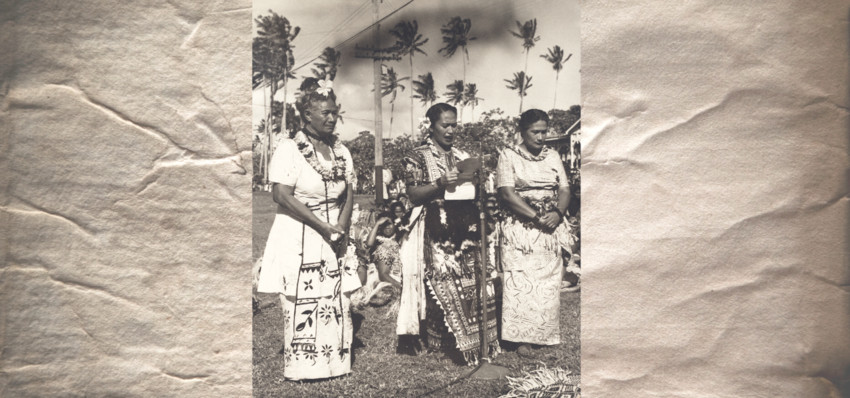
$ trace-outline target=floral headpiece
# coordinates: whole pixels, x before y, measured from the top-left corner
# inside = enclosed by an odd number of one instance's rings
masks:
[[[319,86],[316,90],[317,93],[322,95],[326,97],[328,97],[333,90],[333,81],[329,79],[318,81]]]

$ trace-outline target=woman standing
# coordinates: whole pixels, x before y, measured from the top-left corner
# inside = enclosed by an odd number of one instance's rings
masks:
[[[433,351],[442,350],[448,353],[460,353],[468,364],[476,364],[480,351],[479,298],[477,276],[481,265],[480,252],[479,210],[473,200],[445,200],[445,193],[463,182],[472,180],[472,173],[459,173],[458,167],[466,165],[467,154],[452,145],[457,128],[457,109],[445,103],[437,103],[427,111],[426,116],[430,122],[427,131],[428,136],[424,144],[412,150],[405,159],[407,192],[414,207],[411,217],[415,220],[410,233],[402,244],[403,286],[401,306],[397,327],[397,334],[419,334],[419,320],[425,319],[428,348]],[[490,322],[486,326],[492,354],[499,352],[497,336],[492,282],[489,282],[487,306]]]
[[[569,248],[570,233],[564,219],[564,213],[569,205],[570,191],[566,173],[557,152],[545,146],[543,141],[548,129],[549,116],[541,110],[532,109],[522,113],[519,124],[522,140],[521,144],[503,150],[500,155],[497,170],[497,183],[499,195],[507,208],[506,219],[503,225],[503,252],[504,282],[502,316],[502,339],[522,344],[517,352],[524,355],[529,352],[528,344],[541,345],[554,345],[560,343],[559,311],[560,303],[559,290],[562,270],[561,247]]]
[[[328,378],[349,373],[351,364],[352,325],[349,310],[349,293],[361,286],[355,268],[340,261],[346,249],[346,235],[350,226],[353,202],[352,183],[354,178],[352,156],[333,134],[338,116],[338,108],[330,82],[307,78],[301,85],[302,94],[296,104],[305,127],[291,138],[282,139],[272,158],[269,168],[269,178],[273,185],[273,199],[279,205],[265,250],[258,285],[258,292],[280,293],[283,315],[284,357],[284,377],[293,380]]]

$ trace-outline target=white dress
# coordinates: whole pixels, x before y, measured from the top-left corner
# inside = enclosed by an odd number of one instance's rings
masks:
[[[343,375],[350,372],[351,358],[352,327],[349,309],[349,294],[361,286],[356,274],[356,264],[338,260],[330,244],[316,231],[286,214],[281,206],[278,210],[266,244],[258,282],[258,292],[283,294],[284,377],[295,380],[325,378]],[[283,139],[274,153],[269,168],[270,182],[294,187],[294,197],[309,207],[321,220],[336,224],[340,209],[339,200],[345,196],[346,181],[323,181],[321,176],[306,160],[293,139]],[[313,152],[323,167],[331,167],[334,157],[345,157],[348,182],[353,180],[351,155],[344,146],[339,145],[330,158],[324,158],[321,151]]]
[[[553,232],[542,231],[527,220],[523,220],[507,211],[508,216],[503,226],[502,258],[504,270],[502,325],[502,338],[509,341],[545,345],[560,344],[559,314],[560,310],[560,288],[562,261],[560,249],[569,248],[572,237],[565,219]],[[514,187],[517,192],[531,207],[543,212],[555,204],[559,187],[568,183],[566,172],[556,151],[549,149],[542,159],[530,160],[534,157],[521,147],[505,149],[500,155],[497,171],[498,187]]]

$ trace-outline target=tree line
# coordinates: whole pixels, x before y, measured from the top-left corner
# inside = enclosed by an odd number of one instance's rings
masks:
[[[283,130],[291,133],[301,127],[292,104],[274,100],[275,95],[282,89],[285,100],[289,81],[295,78],[293,47],[301,30],[286,18],[269,9],[269,14],[256,17],[257,32],[253,40],[252,75],[252,89],[269,88],[264,120],[256,126],[254,170],[264,180],[277,135]],[[476,141],[480,140],[485,153],[491,153],[512,142],[515,122],[498,109],[482,114],[479,121],[475,121],[475,108],[484,98],[479,97],[477,84],[466,80],[466,68],[469,61],[468,47],[477,39],[472,33],[472,19],[453,15],[440,29],[442,46],[437,52],[448,59],[459,53],[463,69],[462,79],[450,81],[441,97],[459,109],[459,120],[463,120],[463,111],[469,107],[472,123],[464,124],[457,142],[460,147],[474,153],[479,151]],[[429,72],[413,77],[415,55],[428,56],[423,47],[430,39],[420,34],[418,22],[413,19],[400,21],[388,31],[393,43],[386,51],[394,55],[394,59],[407,60],[409,76],[400,76],[392,66],[383,63],[380,84],[381,95],[389,100],[390,108],[389,137],[393,137],[394,106],[399,93],[407,90],[410,107],[410,133],[416,132],[413,115],[414,100],[418,100],[424,107],[429,107],[440,98],[433,74]],[[531,19],[524,22],[516,21],[516,30],[510,30],[511,35],[519,40],[525,54],[524,68],[505,80],[506,88],[516,92],[519,98],[519,113],[523,112],[523,100],[532,86],[532,77],[527,73],[530,54],[541,36],[537,35],[537,19]],[[577,104],[566,110],[557,110],[557,85],[559,73],[573,54],[566,54],[560,46],[555,45],[539,56],[552,65],[555,81],[552,112],[554,131],[563,134],[579,129],[580,108]],[[371,175],[374,164],[374,135],[362,131],[360,135],[346,143],[355,155],[355,165],[358,175]],[[341,52],[328,46],[316,60],[310,72],[319,80],[334,80],[341,63]],[[400,155],[417,143],[410,135],[401,135],[384,143],[385,165],[395,173],[400,171]],[[344,120],[343,104],[339,104],[343,124]],[[365,143],[371,139],[371,155]]]

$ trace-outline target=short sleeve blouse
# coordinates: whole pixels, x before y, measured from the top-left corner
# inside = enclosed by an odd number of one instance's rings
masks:
[[[286,138],[281,140],[272,157],[269,167],[269,178],[271,182],[295,187],[294,197],[308,206],[322,204],[328,202],[335,202],[345,191],[346,181],[332,181],[325,183],[319,173],[313,169],[298,149],[294,140]],[[349,150],[340,144],[340,150],[334,155],[345,157],[346,173],[349,181],[353,179],[353,163]],[[320,151],[314,151],[321,165],[329,168],[332,164],[332,158],[325,159]]]
[[[522,147],[515,149],[504,149],[500,154],[497,169],[497,188],[506,187],[515,187],[518,191],[527,188],[555,188],[568,183],[566,172],[557,151],[548,148],[546,157],[540,161],[528,160],[515,151],[527,151]],[[528,157],[530,154],[525,153]]]

